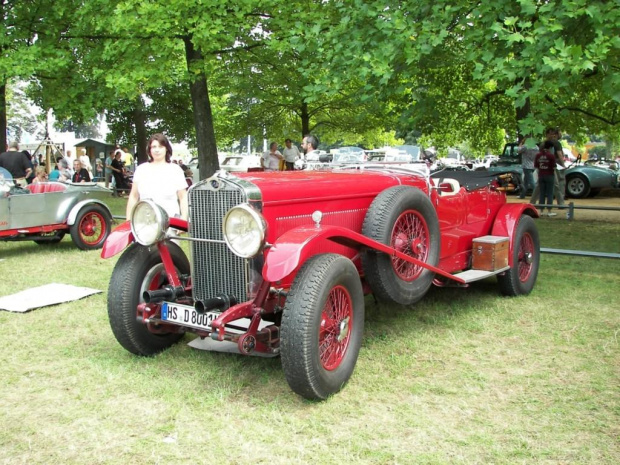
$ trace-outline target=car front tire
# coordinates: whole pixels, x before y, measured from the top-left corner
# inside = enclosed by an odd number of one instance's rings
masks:
[[[183,333],[171,333],[151,332],[146,324],[138,320],[137,311],[138,304],[143,303],[143,291],[161,289],[168,281],[158,248],[148,248],[134,242],[123,254],[118,261],[111,276],[108,292],[108,315],[112,331],[118,342],[128,351],[136,355],[151,356],[166,349],[174,344],[182,338]],[[174,264],[179,274],[190,274],[190,264],[183,251],[176,245],[172,243],[167,243]]]
[[[335,254],[323,254],[312,257],[304,264],[296,276],[287,297],[282,317],[281,334],[281,355],[283,370],[288,383],[292,390],[304,398],[311,400],[321,400],[340,390],[352,375],[358,356],[361,345],[364,322],[364,298],[359,274],[355,266],[348,258]]]
[[[589,180],[583,175],[579,174],[575,174],[566,180],[566,195],[569,197],[576,198],[580,199],[588,196],[591,190]]]

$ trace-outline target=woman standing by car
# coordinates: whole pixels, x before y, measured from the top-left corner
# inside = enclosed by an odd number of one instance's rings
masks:
[[[188,219],[187,185],[183,171],[177,164],[171,163],[172,148],[167,138],[162,134],[154,134],[149,140],[147,146],[147,153],[149,161],[138,166],[134,173],[133,182],[126,209],[126,217],[130,218],[133,208],[139,200],[151,199],[165,210],[170,217],[180,217],[184,219]]]

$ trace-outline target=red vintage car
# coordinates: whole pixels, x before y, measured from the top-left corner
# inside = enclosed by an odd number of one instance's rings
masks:
[[[449,172],[449,178],[396,167],[377,166],[343,170],[229,174],[223,171],[189,188],[190,222],[167,217],[164,211],[149,200],[138,202],[129,221],[112,232],[101,253],[104,259],[126,249],[114,268],[108,294],[108,313],[114,336],[126,350],[146,357],[175,344],[188,331],[216,341],[233,341],[243,355],[254,351],[281,356],[284,374],[292,390],[307,399],[323,399],[340,390],[353,373],[362,340],[364,321],[364,294],[372,293],[380,300],[409,306],[422,298],[432,285],[468,287],[472,282],[495,275],[501,292],[510,296],[528,294],[535,284],[539,265],[539,236],[533,219],[539,215],[530,204],[506,204],[505,191],[510,180],[496,173],[472,172]],[[190,240],[192,264],[175,241]],[[169,227],[188,232],[171,241]]]

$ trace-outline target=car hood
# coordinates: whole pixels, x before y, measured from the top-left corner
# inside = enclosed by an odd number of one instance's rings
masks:
[[[426,180],[421,176],[406,175],[384,172],[376,172],[347,170],[325,171],[304,171],[240,173],[235,175],[254,184],[260,189],[263,203],[265,204],[292,201],[314,201],[325,199],[360,197],[370,195],[375,195],[389,187],[406,183],[426,190]]]

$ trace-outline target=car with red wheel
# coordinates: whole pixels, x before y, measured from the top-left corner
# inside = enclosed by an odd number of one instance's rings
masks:
[[[151,200],[139,201],[128,220],[112,232],[101,253],[105,259],[122,252],[112,273],[108,295],[108,315],[115,338],[127,351],[140,356],[152,356],[180,340],[188,332],[218,342],[234,342],[241,354],[259,353],[280,356],[285,377],[293,391],[307,399],[324,399],[342,389],[354,372],[364,333],[365,295],[372,294],[381,301],[410,306],[421,300],[432,286],[469,288],[479,280],[495,276],[499,293],[509,296],[528,295],[535,286],[540,260],[539,237],[534,219],[539,215],[531,204],[506,204],[506,190],[513,184],[509,174],[463,171],[433,174],[414,168],[362,164],[356,167],[323,171],[260,172],[232,174],[221,171],[189,188],[189,221],[170,217]],[[191,260],[177,243],[189,240]]]
[[[111,194],[111,190],[100,187],[95,183],[76,183],[44,182],[26,185],[23,189],[15,185],[8,171],[0,168],[0,241],[33,241],[41,245],[59,243],[68,232],[76,246],[82,250],[101,249],[112,228],[112,214],[103,199]]]

